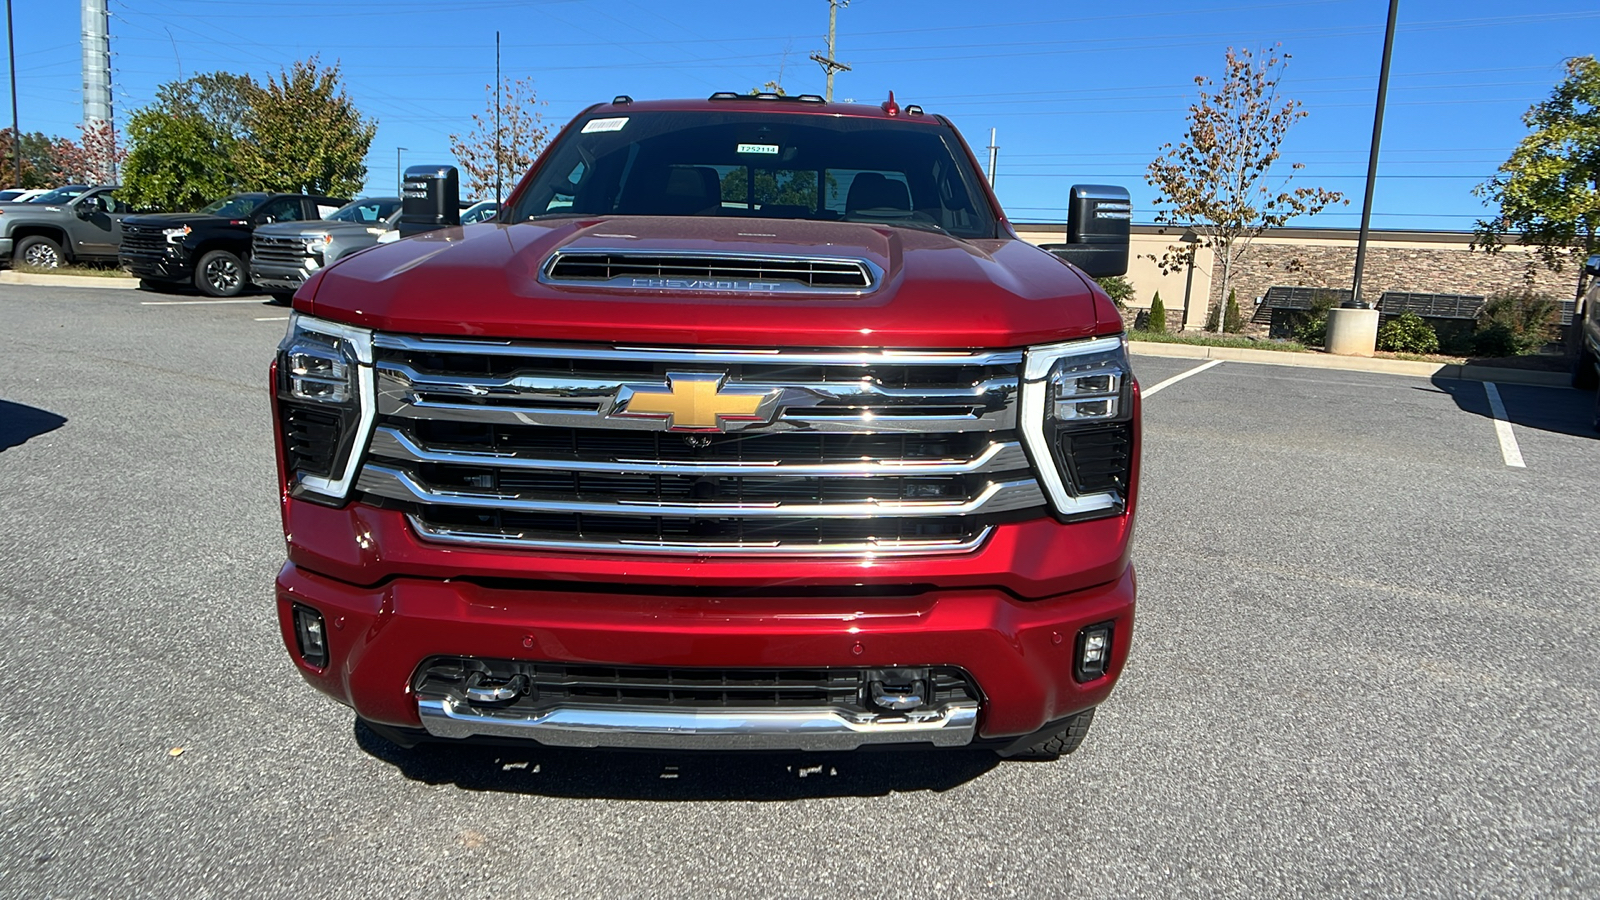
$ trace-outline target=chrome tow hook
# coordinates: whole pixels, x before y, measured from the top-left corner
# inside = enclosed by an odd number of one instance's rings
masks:
[[[926,670],[909,670],[901,669],[876,671],[871,673],[868,688],[869,698],[874,705],[886,710],[901,712],[917,709],[926,703]]]
[[[465,686],[465,696],[472,703],[498,703],[513,700],[525,692],[526,678],[519,673],[502,682],[491,682],[486,680],[486,676],[480,672],[475,672],[468,676]]]

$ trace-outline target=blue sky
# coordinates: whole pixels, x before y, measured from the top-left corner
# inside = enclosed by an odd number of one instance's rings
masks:
[[[950,116],[982,158],[991,127],[999,130],[998,196],[1014,221],[1060,221],[1072,182],[1119,183],[1133,190],[1137,221],[1150,221],[1152,196],[1142,172],[1163,143],[1180,139],[1196,76],[1220,74],[1224,48],[1281,45],[1293,56],[1281,87],[1310,113],[1290,133],[1283,159],[1306,164],[1296,182],[1344,191],[1352,204],[1295,224],[1357,225],[1387,4],[1384,0],[1195,0],[1102,4],[1049,4],[1012,0],[856,0],[839,13],[838,58],[854,67],[836,78],[835,98],[879,103],[892,88],[898,100]],[[159,83],[205,71],[249,72],[260,80],[310,53],[341,63],[352,98],[379,126],[368,160],[370,192],[393,191],[397,146],[406,165],[450,161],[448,134],[467,130],[493,79],[495,30],[501,31],[504,75],[535,78],[546,120],[557,127],[589,104],[624,92],[638,99],[705,95],[780,80],[790,93],[823,92],[823,72],[808,56],[825,47],[827,1],[481,0],[111,0],[114,89],[118,120],[151,99]],[[1520,116],[1559,80],[1563,58],[1600,51],[1600,11],[1591,0],[1544,0],[1529,4],[1403,0],[1373,219],[1375,227],[1465,230],[1486,211],[1470,189],[1491,174],[1525,133]],[[21,0],[14,5],[21,129],[71,135],[82,118],[79,4],[74,0]]]

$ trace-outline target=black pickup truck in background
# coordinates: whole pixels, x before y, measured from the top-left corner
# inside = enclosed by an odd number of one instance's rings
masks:
[[[318,220],[349,202],[345,199],[294,194],[241,193],[218,200],[193,213],[130,216],[122,221],[123,240],[118,259],[122,268],[150,283],[191,284],[206,295],[221,297],[235,296],[248,286],[248,261],[253,231],[257,226],[277,222]]]

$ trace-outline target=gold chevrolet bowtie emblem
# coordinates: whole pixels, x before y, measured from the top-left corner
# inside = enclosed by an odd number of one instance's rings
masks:
[[[759,412],[762,402],[777,392],[774,388],[724,388],[726,375],[718,373],[668,373],[668,388],[664,390],[651,386],[624,386],[618,396],[617,411],[612,415],[666,419],[668,431],[721,431],[727,421],[765,421],[768,417]]]

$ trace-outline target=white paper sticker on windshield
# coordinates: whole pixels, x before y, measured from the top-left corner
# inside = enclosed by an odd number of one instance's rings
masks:
[[[737,144],[736,152],[742,154],[756,154],[777,155],[780,148],[776,145],[744,143]]]
[[[628,117],[616,117],[612,118],[593,119],[586,123],[582,129],[582,133],[607,132],[614,132],[622,130],[628,121]]]

